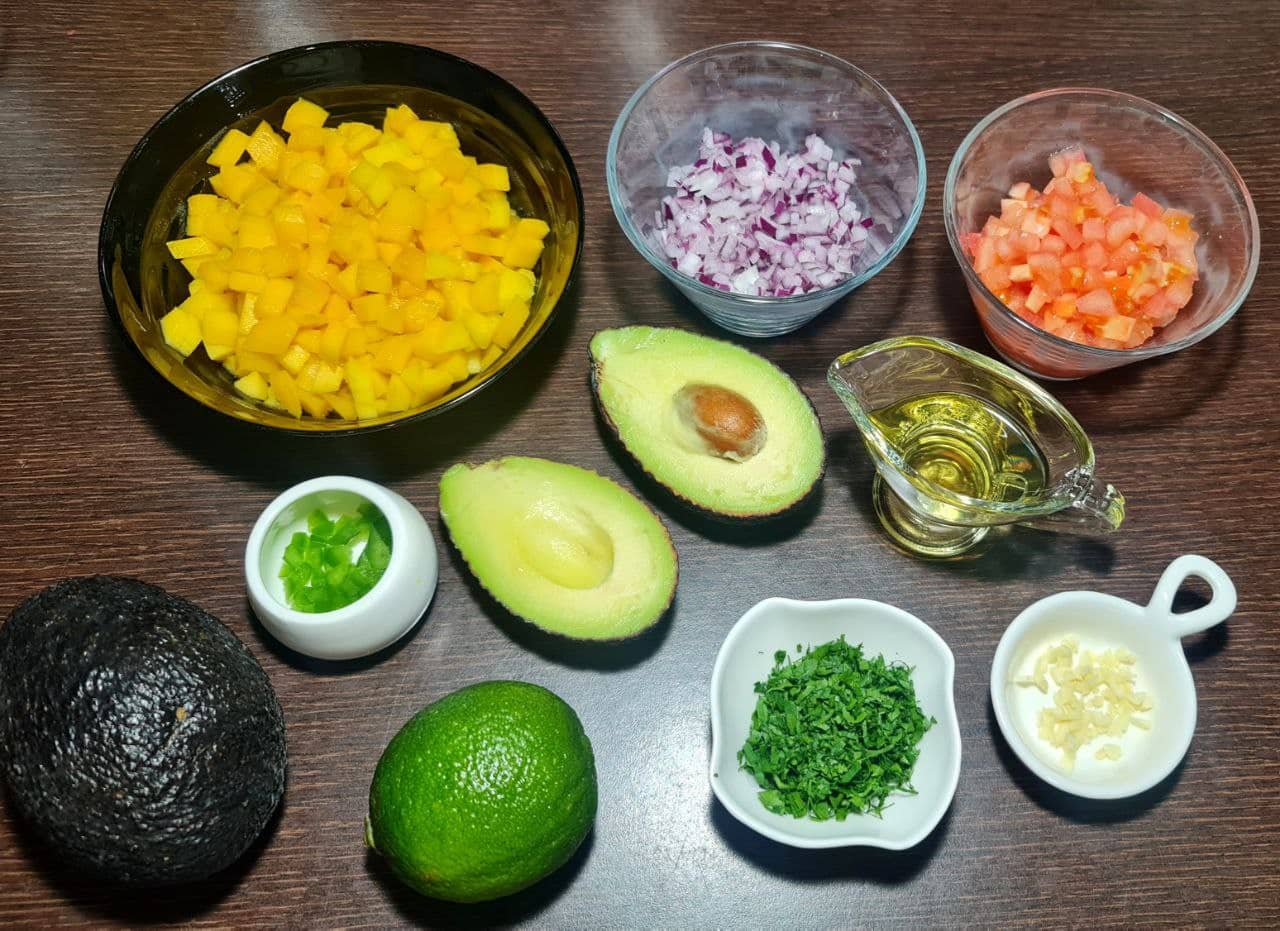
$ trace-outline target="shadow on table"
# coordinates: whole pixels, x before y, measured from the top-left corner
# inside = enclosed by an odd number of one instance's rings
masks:
[[[1007,581],[1012,578],[1043,578],[1060,573],[1066,566],[1077,566],[1095,575],[1107,575],[1116,562],[1112,546],[1103,539],[1015,526],[992,528],[987,538],[970,552],[958,558],[946,560],[927,559],[903,552],[902,556],[934,570],[990,581]],[[851,426],[830,432],[828,439],[831,477],[847,487],[853,506],[886,547],[894,548],[874,511],[872,490],[875,468],[865,450],[857,429]]]
[[[993,706],[988,698],[987,707],[988,724],[999,759],[1016,785],[1033,801],[1045,810],[1079,823],[1121,823],[1141,817],[1165,799],[1179,782],[1186,762],[1185,756],[1167,777],[1147,791],[1125,799],[1103,800],[1082,798],[1060,790],[1041,780],[1022,763],[1005,739],[996,720]]]
[[[585,839],[567,863],[548,877],[528,888],[500,899],[472,904],[456,903],[435,899],[417,893],[396,876],[384,858],[372,850],[367,851],[366,864],[369,873],[404,921],[418,925],[471,928],[505,926],[531,921],[552,904],[572,884],[587,862],[594,842],[594,830]]]
[[[430,618],[435,602],[434,597],[423,615],[410,630],[393,643],[370,655],[349,660],[327,660],[312,657],[294,650],[277,640],[263,624],[246,598],[244,602],[244,613],[260,643],[279,661],[296,669],[319,675],[346,675],[365,671],[391,658],[410,643]]]
[[[865,879],[879,884],[892,885],[908,882],[924,869],[939,849],[949,829],[951,814],[950,806],[935,829],[921,842],[908,850],[894,851],[868,847],[850,847],[813,850],[793,847],[766,838],[740,822],[713,796],[710,802],[711,823],[723,841],[738,855],[763,870],[801,882],[820,882],[832,880]]]
[[[194,920],[215,908],[251,873],[264,850],[272,843],[287,802],[287,792],[261,833],[245,853],[232,865],[209,879],[177,885],[139,888],[95,878],[69,867],[34,831],[32,827],[17,815],[17,808],[7,788],[4,795],[19,850],[57,893],[95,922],[109,921],[131,926],[183,924]]]
[[[637,665],[655,653],[665,640],[670,630],[677,595],[656,622],[642,633],[629,639],[604,641],[577,639],[548,632],[514,615],[500,603],[479,583],[454,546],[445,547],[457,575],[464,580],[473,601],[493,624],[518,645],[562,666],[603,671],[617,670]],[[441,526],[437,531],[440,539],[447,539],[447,531]]]
[[[564,296],[549,326],[526,355],[465,403],[431,418],[347,436],[299,436],[242,422],[202,406],[166,382],[129,344],[126,336],[103,316],[111,332],[107,344],[116,375],[138,414],[171,444],[212,469],[272,488],[281,488],[320,474],[352,474],[378,481],[403,480],[465,457],[466,452],[507,427],[544,385],[567,344],[582,295],[581,276]]]
[[[1244,356],[1245,320],[1236,318],[1207,340],[1208,346],[1187,348],[1178,352],[1109,370],[1074,381],[1037,380],[1079,420],[1090,435],[1100,436],[1173,424],[1196,412],[1203,403],[1223,390],[1224,384]],[[951,260],[940,263],[935,276],[935,297],[941,309],[946,338],[1000,361],[1004,361],[985,337],[958,264]],[[1197,353],[1194,374],[1184,369],[1184,377],[1158,372],[1158,368],[1185,364],[1185,352]],[[1147,379],[1160,378],[1159,402],[1142,404],[1143,392],[1139,390]]]

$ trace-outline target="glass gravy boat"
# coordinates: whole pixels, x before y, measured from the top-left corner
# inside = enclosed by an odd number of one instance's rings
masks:
[[[881,341],[841,355],[831,364],[827,378],[855,421],[877,470],[873,491],[875,511],[894,543],[914,554],[942,558],[960,555],[980,542],[993,526],[1021,523],[1052,529],[1107,533],[1118,529],[1125,517],[1125,499],[1113,486],[1094,478],[1094,450],[1078,422],[1043,388],[1007,366],[944,340],[910,336]]]

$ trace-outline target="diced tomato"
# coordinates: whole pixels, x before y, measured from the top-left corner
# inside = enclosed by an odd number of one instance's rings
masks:
[[[1110,293],[1103,289],[1099,288],[1083,295],[1077,299],[1077,308],[1080,313],[1091,316],[1108,316],[1116,313],[1115,303]]]
[[[1073,294],[1063,294],[1055,299],[1050,309],[1052,314],[1062,318],[1069,318],[1075,315],[1077,311],[1077,295]]]
[[[1166,296],[1175,309],[1180,309],[1190,302],[1193,289],[1193,284],[1190,278],[1183,278],[1169,285],[1165,290]]]
[[[1082,234],[1076,224],[1070,220],[1058,218],[1053,221],[1052,229],[1065,244],[1072,249],[1078,248],[1083,242]]]
[[[1061,236],[1052,234],[1041,238],[1041,249],[1046,252],[1059,256],[1066,252],[1068,246]]]
[[[1085,198],[1085,206],[1100,217],[1108,217],[1111,212],[1118,204],[1115,199],[1104,187],[1100,187]]]
[[[1121,208],[1117,207],[1107,219],[1106,240],[1107,244],[1113,248],[1118,247],[1128,238],[1136,232],[1138,224],[1136,220],[1127,214],[1118,217],[1114,216]]]
[[[1120,274],[1125,273],[1141,259],[1142,255],[1136,243],[1130,240],[1125,242],[1112,253],[1106,267]]]
[[[1164,211],[1162,207],[1153,199],[1142,193],[1138,193],[1134,197],[1132,205],[1134,208],[1149,218],[1160,218]]]
[[[985,285],[994,292],[999,292],[1009,287],[1011,283],[1008,265],[995,265],[980,273],[980,277]]]
[[[1082,251],[1082,257],[1084,266],[1092,269],[1099,269],[1105,267],[1107,260],[1107,253],[1106,249],[1101,242],[1090,242]]]
[[[1019,317],[1063,338],[1104,348],[1125,349],[1142,345],[1158,328],[1167,325],[1191,299],[1198,272],[1195,251],[1198,236],[1186,211],[1168,209],[1143,193],[1135,196],[1131,205],[1119,204],[1078,147],[1050,157],[1051,179],[1039,193],[1029,182],[1017,182],[1000,202],[1001,215],[988,217],[980,232],[961,235],[961,247],[984,284]]]
[[[1154,326],[1164,326],[1173,319],[1179,309],[1171,303],[1163,291],[1156,294],[1143,304],[1140,311],[1142,318],[1146,319]]]
[[[1109,318],[1103,325],[1099,333],[1103,338],[1111,339],[1123,342],[1128,339],[1134,329],[1135,319],[1124,315],[1118,315]]]

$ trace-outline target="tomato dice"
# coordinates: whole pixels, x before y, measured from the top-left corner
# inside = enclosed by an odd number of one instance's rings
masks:
[[[1115,349],[1135,348],[1152,337],[1156,329],[1167,325],[1190,300],[1199,273],[1194,249],[1198,238],[1189,213],[1166,208],[1144,193],[1135,194],[1131,205],[1121,205],[1097,174],[1081,148],[1072,148],[1049,158],[1052,178],[1041,193],[1026,181],[1013,185],[1001,203],[1001,213],[988,218],[980,231],[961,235],[961,245],[984,284],[1014,313],[1031,323],[1064,338],[1089,345]]]

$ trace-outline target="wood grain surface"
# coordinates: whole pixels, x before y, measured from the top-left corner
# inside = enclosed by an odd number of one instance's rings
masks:
[[[934,333],[988,352],[943,233],[940,189],[951,154],[971,125],[999,104],[1033,89],[1080,82],[1130,91],[1168,105],[1217,140],[1252,188],[1267,247],[1280,235],[1280,127],[1277,120],[1280,33],[1274,5],[1254,2],[1135,4],[997,4],[561,0],[533,3],[330,2],[68,3],[3,0],[0,28],[0,617],[44,585],[69,574],[135,574],[197,601],[235,629],[269,672],[287,716],[290,768],[286,805],[259,845],[228,874],[192,888],[130,893],[61,872],[7,811],[0,821],[0,925],[362,926],[520,924],[572,927],[828,927],[866,925],[1280,925],[1280,559],[1280,431],[1277,426],[1280,272],[1268,251],[1248,303],[1225,329],[1185,353],[1052,388],[1094,437],[1101,472],[1129,496],[1130,520],[1106,541],[1016,531],[978,560],[931,565],[890,549],[869,510],[870,466],[823,373],[838,352],[893,334]],[[486,603],[443,541],[440,588],[425,623],[402,646],[365,663],[316,664],[278,647],[248,613],[242,578],[242,549],[255,516],[282,488],[312,475],[346,472],[387,483],[422,508],[440,538],[436,481],[451,462],[509,454],[544,455],[587,466],[649,496],[653,490],[604,438],[586,386],[586,342],[598,328],[635,321],[713,331],[626,243],[608,207],[603,157],[613,119],[636,86],[673,58],[719,41],[761,37],[807,42],[851,60],[882,80],[913,117],[928,154],[929,194],[923,220],[906,250],[878,277],[797,334],[752,345],[795,377],[814,400],[828,439],[830,464],[820,497],[793,520],[762,531],[716,527],[662,505],[682,563],[676,608],[653,633],[626,645],[595,647],[546,639]],[[578,284],[554,327],[512,375],[450,414],[404,429],[347,439],[271,438],[187,403],[143,365],[107,320],[94,268],[100,212],[114,175],[138,137],[184,93],[245,60],[286,46],[344,38],[395,38],[448,50],[501,74],[527,93],[562,132],[584,181],[588,234]],[[714,801],[707,783],[708,687],[713,658],[729,626],[754,602],[771,595],[815,599],[858,595],[892,602],[928,621],[952,647],[965,760],[949,815],[925,842],[908,852],[790,850],[752,834]],[[399,885],[362,846],[361,827],[373,765],[389,737],[419,707],[465,684],[495,677],[548,685],[577,709],[597,750],[601,806],[593,835],[565,869],[524,893],[485,906],[457,907],[421,898]],[[1186,551],[1216,558],[1235,579],[1241,599],[1234,617],[1187,648],[1199,690],[1199,730],[1185,763],[1155,791],[1123,804],[1090,804],[1053,793],[1024,770],[995,730],[987,695],[990,660],[1002,629],[1026,604],[1055,591],[1085,587],[1145,601],[1166,563]]]

